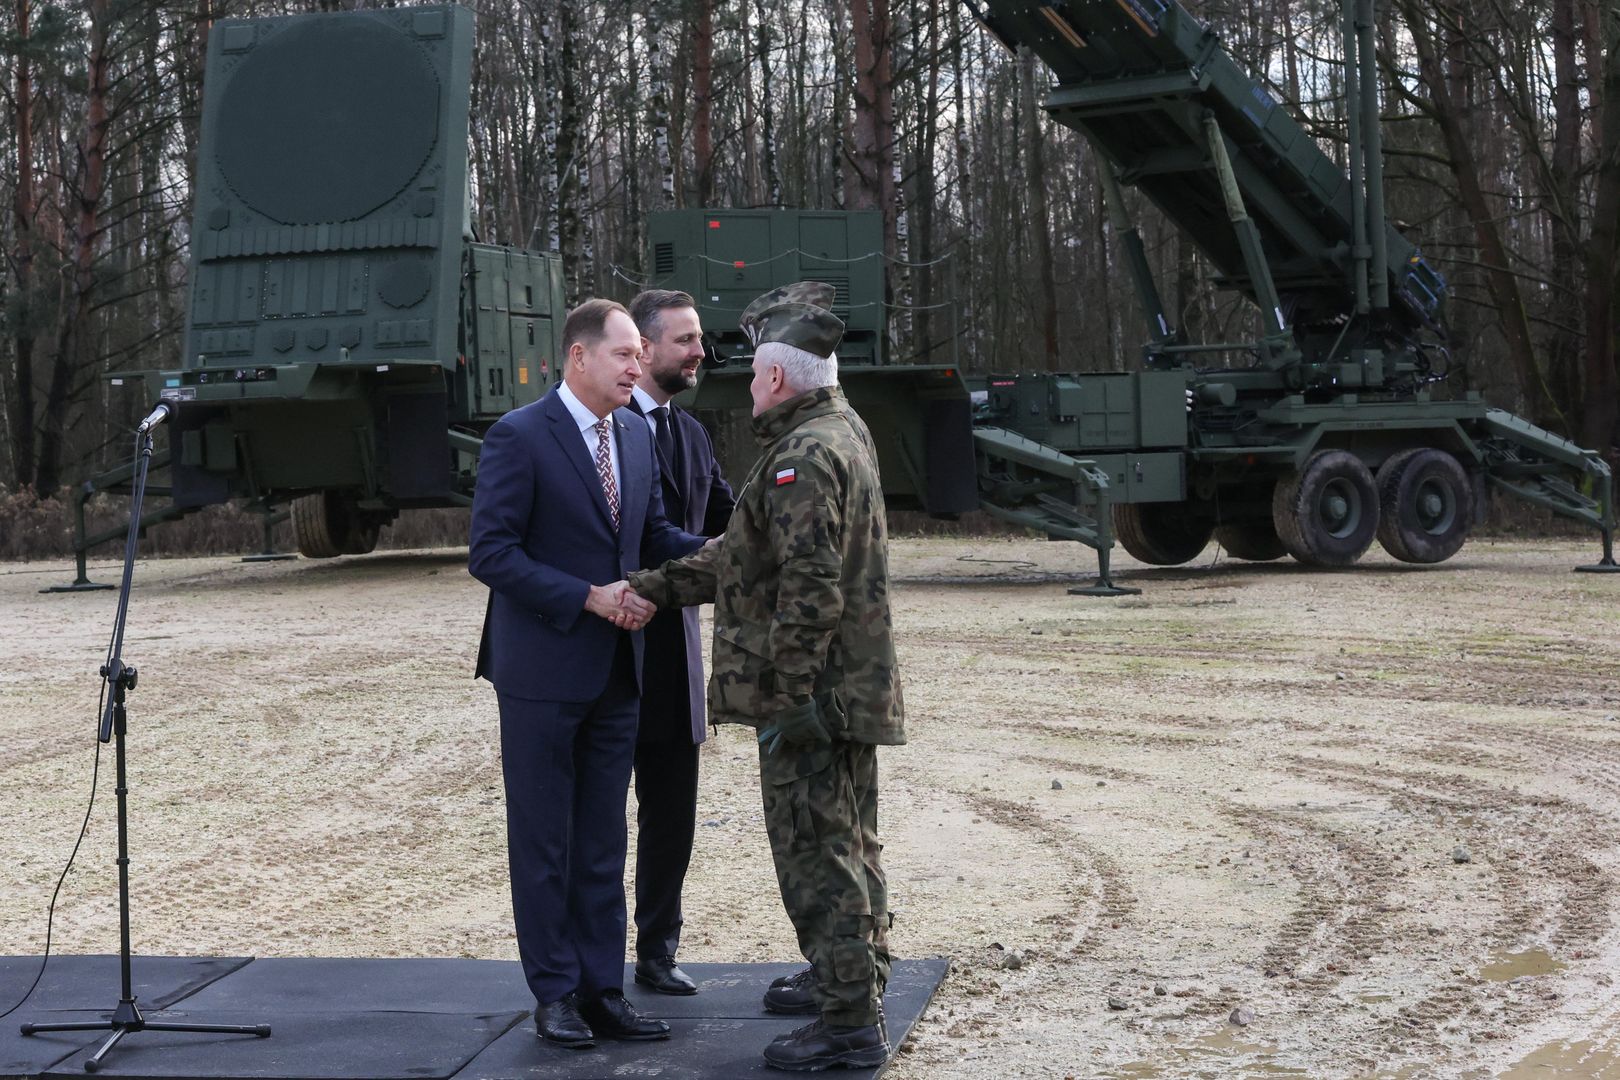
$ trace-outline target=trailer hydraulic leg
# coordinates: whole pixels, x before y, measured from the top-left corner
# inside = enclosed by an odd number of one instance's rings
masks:
[[[73,508],[75,519],[74,553],[76,568],[76,578],[69,584],[43,588],[41,592],[54,593],[111,590],[114,586],[108,584],[91,582],[87,576],[87,553],[85,504],[93,490],[91,483],[87,482],[76,487],[73,494]]]
[[[1119,586],[1113,583],[1110,573],[1110,549],[1106,547],[1098,548],[1098,559],[1099,569],[1097,581],[1092,585],[1070,587],[1066,592],[1071,595],[1094,596],[1115,596],[1139,594],[1143,591],[1139,587]]]
[[[251,563],[292,560],[298,558],[295,553],[277,551],[274,542],[274,526],[288,520],[290,515],[286,509],[278,512],[270,504],[266,503],[257,508],[262,517],[263,533],[263,547],[260,552],[244,556],[241,561]]]

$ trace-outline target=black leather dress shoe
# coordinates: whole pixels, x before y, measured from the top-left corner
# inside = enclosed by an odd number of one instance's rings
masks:
[[[670,1026],[664,1021],[643,1017],[629,1003],[620,991],[609,990],[593,1000],[582,1000],[578,1009],[598,1037],[624,1040],[655,1040],[669,1038]]]
[[[594,1033],[582,1016],[575,995],[570,994],[555,1002],[539,1005],[535,1012],[537,1032],[543,1038],[569,1048],[584,1049],[594,1046]]]
[[[660,993],[681,996],[696,994],[698,989],[694,981],[679,967],[671,955],[638,959],[635,966],[634,980],[638,984]]]

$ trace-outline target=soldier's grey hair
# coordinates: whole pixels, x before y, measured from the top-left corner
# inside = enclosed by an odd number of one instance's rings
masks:
[[[755,351],[755,360],[781,367],[787,386],[800,392],[806,392],[823,387],[837,385],[838,379],[836,353],[825,358],[785,342],[771,341],[760,344]]]

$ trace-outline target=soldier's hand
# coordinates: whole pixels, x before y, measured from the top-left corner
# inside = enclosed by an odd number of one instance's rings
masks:
[[[782,739],[798,749],[808,749],[831,744],[832,738],[820,705],[812,698],[801,705],[793,706],[778,713],[774,725]]]
[[[623,629],[636,630],[641,629],[656,611],[655,606],[629,589],[626,582],[620,581],[607,586],[591,586],[585,604],[587,610]]]

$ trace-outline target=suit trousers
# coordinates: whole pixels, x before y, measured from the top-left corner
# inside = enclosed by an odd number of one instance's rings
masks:
[[[681,895],[694,843],[700,748],[681,736],[669,741],[639,741],[635,755],[635,787],[637,802],[637,853],[635,881],[636,956],[641,959],[676,955],[683,923]]]
[[[512,903],[520,956],[527,982],[538,1003],[550,1003],[576,991],[586,998],[622,988],[626,920],[623,875],[627,846],[624,814],[634,751],[639,711],[638,685],[628,635],[623,635],[606,689],[596,700],[581,703],[526,700],[499,694]]]

